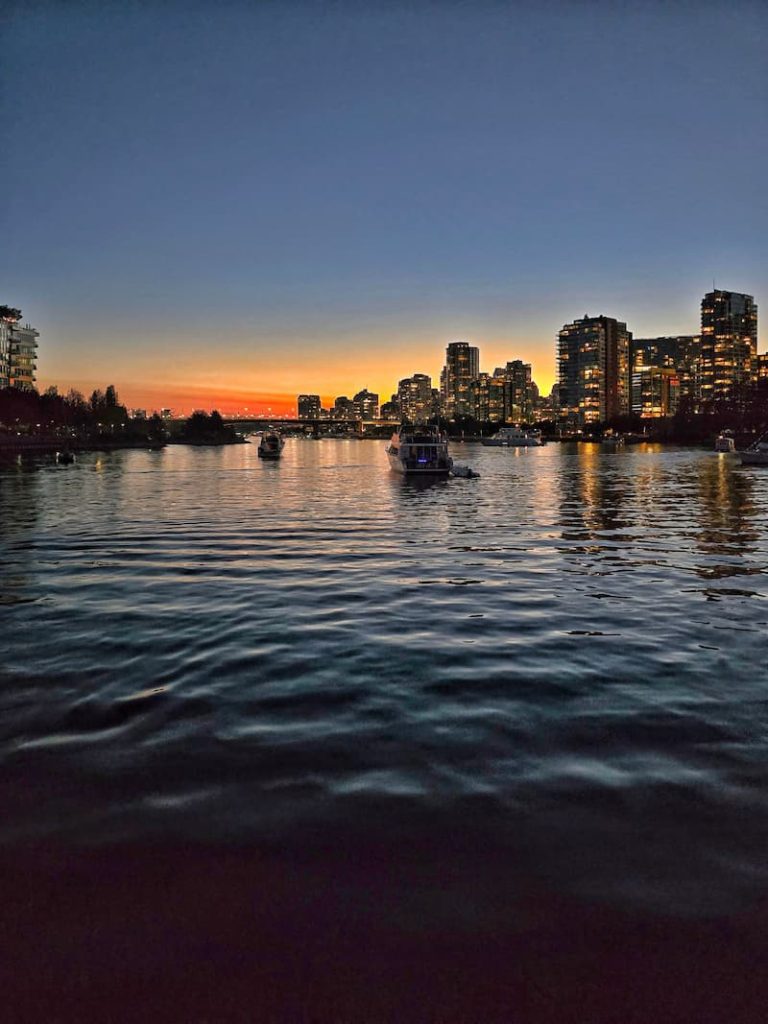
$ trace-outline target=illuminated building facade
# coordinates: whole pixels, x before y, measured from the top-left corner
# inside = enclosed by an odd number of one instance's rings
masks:
[[[40,333],[28,324],[20,326],[20,317],[15,314],[19,311],[9,310],[9,315],[0,316],[0,387],[13,387],[29,391],[35,387],[37,342]]]
[[[632,365],[633,387],[635,376],[650,368],[670,369],[675,371],[679,382],[679,397],[690,397],[694,408],[698,408],[701,401],[701,339],[699,335],[667,336],[655,338],[632,339]],[[632,408],[635,412],[636,399],[633,393]]]
[[[489,400],[489,395],[491,376],[487,373],[478,373],[476,377],[471,381],[469,386],[470,406],[470,415],[480,421],[486,421],[490,419]]]
[[[677,372],[673,367],[644,366],[637,370],[633,370],[631,386],[631,411],[645,418],[660,418],[674,415],[678,406],[680,394],[680,380]]]
[[[479,375],[479,351],[477,347],[471,346],[466,342],[451,342],[447,347],[445,364],[441,376],[441,385],[444,415],[450,419],[473,415],[472,408],[471,383]]]
[[[581,425],[606,421],[616,416],[628,413],[630,408],[630,349],[632,336],[624,323],[606,316],[588,317],[585,313],[584,317],[564,326],[558,336],[558,384],[562,415]]]
[[[758,383],[763,382],[768,383],[768,353],[762,353],[757,355],[757,377]]]
[[[353,407],[355,416],[366,421],[370,421],[378,418],[379,410],[379,395],[368,391],[367,389],[363,389],[354,396],[353,401]]]
[[[757,307],[751,295],[716,289],[704,296],[701,305],[701,398],[704,403],[726,399],[734,388],[754,383],[757,378]]]
[[[533,421],[534,394],[531,373],[531,365],[520,360],[515,360],[507,363],[503,373],[506,384],[505,391],[504,418],[506,422],[519,423],[529,423]]]
[[[386,420],[395,420],[399,419],[401,415],[400,410],[400,406],[397,395],[392,395],[390,400],[382,404],[380,408],[380,418]]]
[[[303,394],[298,396],[297,402],[299,418],[306,419],[319,419],[321,416],[321,400],[319,395],[307,394]]]
[[[423,374],[414,374],[413,376],[399,380],[397,398],[402,418],[406,422],[414,424],[427,422],[433,413],[433,390],[430,376]]]
[[[332,418],[337,419],[352,419],[357,418],[357,412],[354,401],[346,396],[340,396],[335,399],[333,409],[331,413]]]

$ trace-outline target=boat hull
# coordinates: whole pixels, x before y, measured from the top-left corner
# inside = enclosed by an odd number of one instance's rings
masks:
[[[500,447],[542,447],[544,442],[532,439],[522,440],[498,440],[491,438],[484,438],[480,440],[483,446]]]
[[[744,451],[739,451],[737,453],[743,465],[757,465],[768,466],[768,451],[758,451],[754,452]]]
[[[418,466],[408,465],[395,454],[388,452],[388,456],[390,467],[393,471],[405,476],[413,476],[446,477],[451,473],[452,461],[447,465],[438,466],[420,465]]]

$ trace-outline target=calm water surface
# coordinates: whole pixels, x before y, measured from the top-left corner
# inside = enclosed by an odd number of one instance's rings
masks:
[[[290,440],[280,463],[259,462],[255,446],[84,455],[73,465],[0,470],[0,613],[4,650],[0,676],[0,827],[5,841],[236,840],[307,850],[386,841],[408,854],[431,846],[481,860],[515,885],[535,877],[566,892],[632,905],[703,914],[743,906],[766,891],[768,828],[768,533],[768,472],[740,467],[730,458],[693,450],[639,447],[616,453],[574,444],[518,452],[455,445],[454,456],[480,469],[481,480],[406,482],[388,471],[382,442]]]

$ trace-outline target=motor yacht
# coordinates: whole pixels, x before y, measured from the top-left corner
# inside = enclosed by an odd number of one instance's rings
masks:
[[[266,459],[280,459],[285,441],[277,431],[263,431],[258,448],[258,457]]]
[[[392,437],[386,450],[391,467],[394,471],[408,475],[428,475],[448,476],[453,466],[453,461],[449,454],[447,437],[434,426],[410,426],[402,425]]]
[[[488,438],[482,438],[481,443],[486,446],[509,447],[526,447],[543,446],[545,442],[539,430],[524,430],[518,426],[500,427],[499,432]]]
[[[715,444],[715,452],[720,453],[727,453],[735,451],[735,441],[733,436],[727,431],[723,431],[716,439]]]

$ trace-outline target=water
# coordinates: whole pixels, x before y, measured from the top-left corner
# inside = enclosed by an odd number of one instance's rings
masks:
[[[479,851],[515,884],[533,877],[562,892],[690,914],[719,912],[748,904],[766,889],[767,793],[768,474],[704,452],[646,446],[615,452],[573,445],[514,451],[455,445],[454,456],[480,470],[481,480],[407,482],[388,471],[381,442],[292,440],[279,464],[258,461],[255,446],[84,455],[71,467],[6,468],[0,477],[0,603],[4,654],[0,676],[3,842],[243,841],[286,849],[397,842],[404,851],[449,845],[459,859]]]

